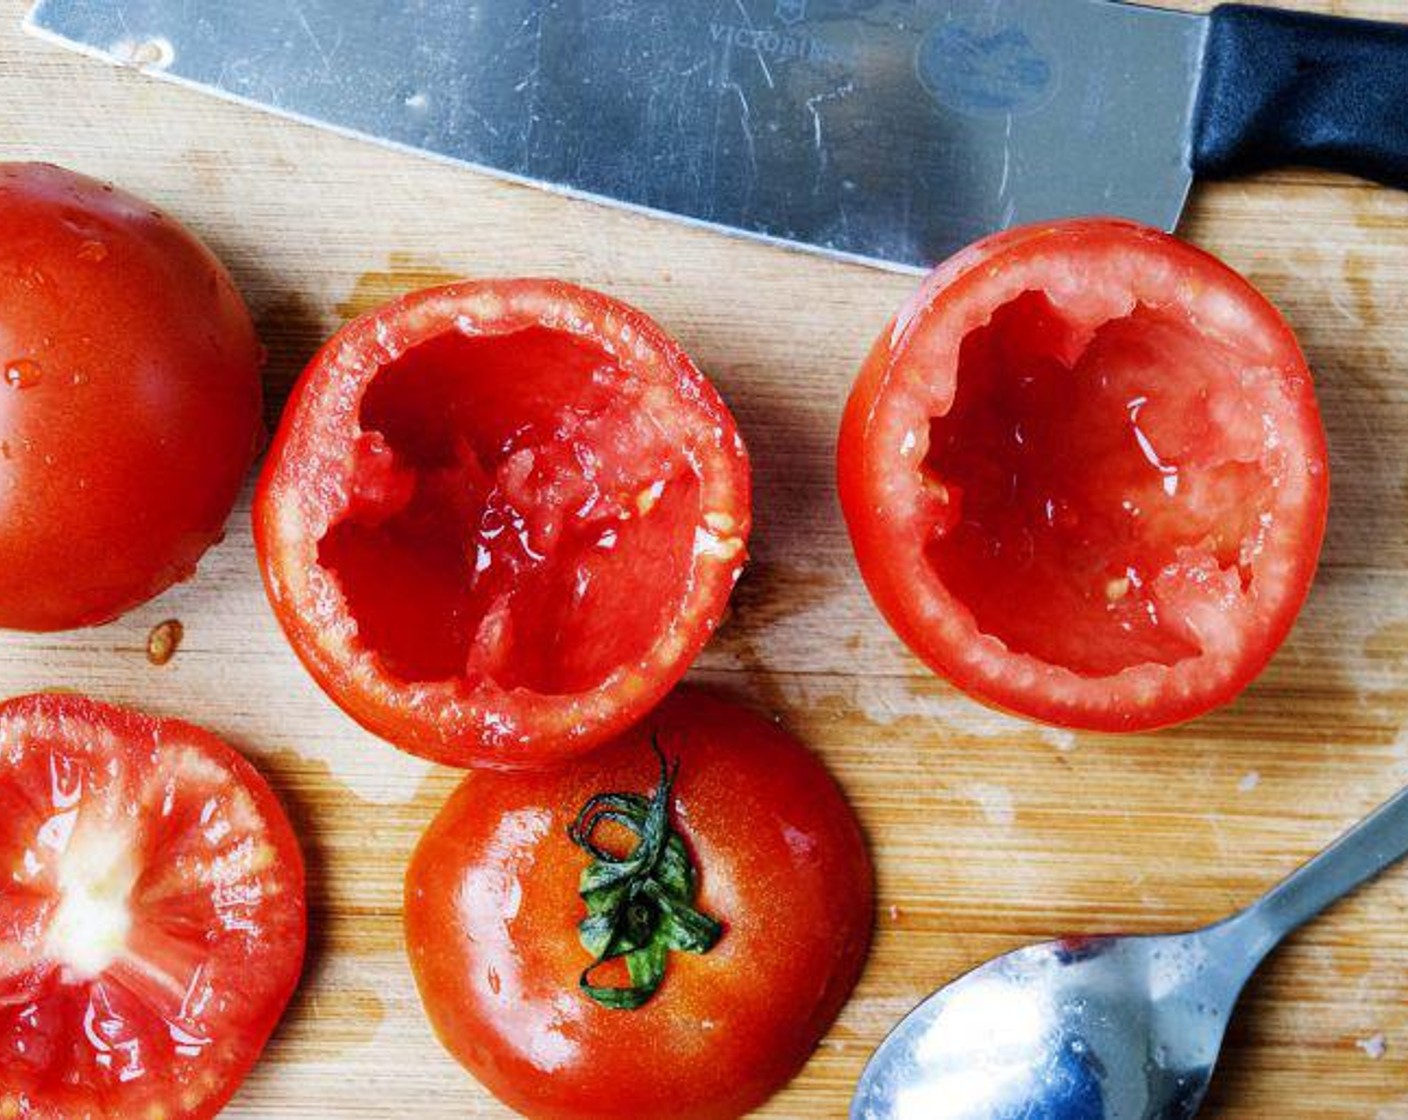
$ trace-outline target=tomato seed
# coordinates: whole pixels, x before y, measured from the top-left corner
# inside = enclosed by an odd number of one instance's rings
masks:
[[[184,628],[180,620],[170,619],[160,623],[151,630],[147,644],[147,657],[150,663],[157,666],[163,666],[169,663],[175,655],[183,638]]]

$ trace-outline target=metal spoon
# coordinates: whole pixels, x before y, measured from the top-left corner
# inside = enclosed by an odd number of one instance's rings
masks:
[[[1408,793],[1407,789],[1248,909],[1214,926],[1184,935],[1076,938],[1025,948],[987,963],[934,994],[906,1017],[881,1045],[865,1069],[851,1107],[851,1120],[1185,1120],[1197,1114],[1208,1089],[1230,1016],[1243,987],[1266,956],[1292,932],[1408,854]]]

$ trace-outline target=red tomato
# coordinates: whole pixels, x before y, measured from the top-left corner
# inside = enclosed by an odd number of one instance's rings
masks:
[[[874,348],[847,406],[838,449],[841,498],[863,575],[884,616],[919,656],[970,694],[1010,711],[1069,727],[1129,731],[1185,721],[1233,698],[1260,672],[1287,634],[1311,585],[1325,528],[1328,494],[1326,446],[1310,373],[1290,328],[1249,283],[1209,255],[1160,232],[1117,220],[1079,220],[1009,231],[968,249],[939,268]]]
[[[270,599],[297,653],[330,696],[368,728],[404,749],[450,764],[540,765],[586,751],[642,717],[683,674],[717,625],[742,566],[751,521],[747,455],[726,406],[679,346],[643,314],[602,295],[550,280],[462,283],[412,294],[350,324],[314,359],[293,393],[255,499],[255,535]]]
[[[768,720],[699,692],[683,690],[670,697],[645,724],[597,752],[553,772],[475,773],[466,780],[424,835],[407,873],[405,921],[410,960],[432,1024],[450,1052],[507,1105],[533,1118],[733,1118],[760,1104],[797,1074],[849,996],[863,966],[874,916],[872,871],[860,828],[844,797],[817,758]],[[589,912],[602,923],[648,947],[638,959],[593,966],[603,947],[586,948]],[[675,832],[654,875],[624,857],[646,851],[650,808]],[[676,771],[668,787],[650,745],[652,734]],[[600,987],[599,999],[643,1005],[631,1010],[605,1006],[581,987],[584,980]],[[603,814],[624,812],[635,821],[629,833]],[[578,890],[593,883],[602,886],[589,910]],[[580,843],[593,842],[610,860],[594,859]],[[649,955],[670,940],[692,946]],[[611,886],[626,892],[613,912]]]
[[[187,230],[131,195],[52,166],[0,163],[0,466],[0,627],[53,631],[107,622],[192,574],[201,555],[218,539],[262,436],[259,345],[247,310],[220,262]]]
[[[0,863],[8,869],[0,895],[0,1114],[24,1120],[191,1120],[216,1116],[255,1062],[297,984],[305,943],[304,871],[295,838],[274,794],[250,764],[206,731],[69,696],[33,696],[0,704]]]

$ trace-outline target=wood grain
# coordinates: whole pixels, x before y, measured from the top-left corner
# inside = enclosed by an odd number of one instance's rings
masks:
[[[757,463],[757,554],[730,621],[695,673],[760,704],[822,752],[851,794],[869,830],[880,872],[880,928],[872,962],[855,998],[802,1077],[764,1111],[770,1117],[841,1117],[863,1061],[891,1023],[926,992],[998,951],[1067,931],[1188,928],[1248,900],[1408,779],[1408,341],[1408,197],[1304,170],[1199,189],[1183,232],[1252,276],[1296,325],[1317,370],[1335,466],[1334,507],[1323,572],[1299,627],[1268,673],[1234,706],[1179,730],[1134,739],[1062,734],[986,712],[933,678],[892,637],[860,587],[836,504],[830,458],[841,406],[860,357],[913,282],[550,196],[300,127],[65,54],[19,34],[20,0],[0,0],[0,158],[44,158],[117,181],[183,218],[227,260],[255,310],[269,354],[270,421],[297,370],[346,316],[395,293],[449,276],[551,274],[602,288],[650,310],[689,347],[734,406]],[[248,752],[275,782],[307,839],[315,934],[307,979],[267,1056],[226,1115],[242,1118],[502,1116],[502,1111],[439,1050],[423,1020],[399,943],[400,878],[407,852],[456,779],[386,749],[339,715],[299,668],[276,630],[255,574],[246,497],[196,579],[115,625],[85,634],[0,638],[0,694],[58,685],[206,723]],[[1408,872],[1400,872],[1340,908],[1289,947],[1256,983],[1234,1033],[1210,1113],[1225,1118],[1408,1120]],[[146,660],[148,630],[169,617],[184,623],[184,644],[165,668]],[[1408,16],[1403,0],[1299,5],[1381,18]],[[1376,1060],[1357,1044],[1382,1035],[1388,1049]]]

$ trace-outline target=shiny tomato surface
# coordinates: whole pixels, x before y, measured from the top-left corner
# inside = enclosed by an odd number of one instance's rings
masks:
[[[732,418],[719,396],[678,345],[644,314],[602,295],[551,280],[471,282],[411,294],[350,324],[316,356],[295,389],[260,482],[255,511],[256,541],[271,602],[294,648],[330,696],[364,725],[404,749],[453,765],[537,766],[588,750],[643,716],[683,674],[717,625],[744,561],[751,514],[748,459]]]
[[[877,604],[901,637],[933,668],[976,697],[1016,713],[1075,728],[1126,731],[1177,723],[1231,700],[1259,673],[1287,635],[1312,582],[1327,517],[1327,450],[1310,372],[1291,329],[1260,293],[1212,256],[1161,232],[1116,220],[1078,220],[1010,231],[979,243],[940,267],[880,339],[863,369],[845,413],[839,447],[839,490],[860,567]]]
[[[407,948],[427,1012],[445,1047],[500,1099],[531,1118],[734,1118],[763,1102],[797,1073],[840,1011],[861,971],[872,930],[873,874],[860,828],[847,802],[818,759],[770,721],[704,693],[686,689],[674,693],[644,724],[595,753],[552,772],[475,772],[460,787],[424,836],[406,875]],[[651,736],[677,770],[670,814],[698,877],[695,907],[723,930],[707,952],[669,952],[662,983],[645,1005],[635,1010],[608,1009],[581,990],[578,980],[594,958],[579,939],[578,924],[587,912],[578,886],[591,859],[568,835],[580,809],[598,793],[633,793],[647,799],[661,784]],[[621,855],[636,850],[626,835],[613,841]]]
[[[297,983],[305,944],[304,870],[299,849],[280,804],[255,769],[216,737],[189,725],[104,706],[72,695],[47,695],[0,703],[0,864],[7,868],[0,906],[0,1116],[29,1120],[189,1120],[216,1116],[254,1064]]]
[[[138,198],[49,165],[0,163],[0,540],[0,627],[47,631],[105,623],[192,574],[201,555],[218,539],[262,436],[260,349],[248,311],[224,268],[191,233]]]

